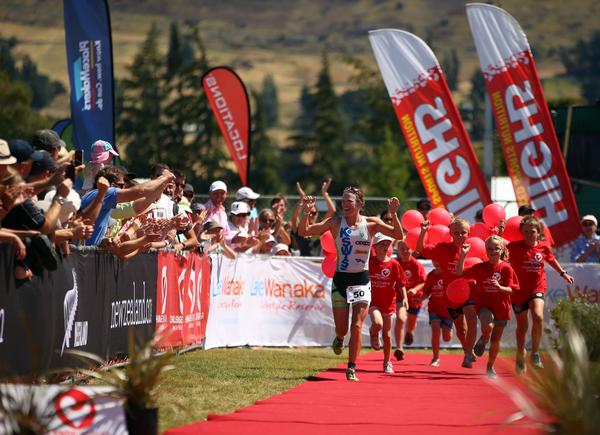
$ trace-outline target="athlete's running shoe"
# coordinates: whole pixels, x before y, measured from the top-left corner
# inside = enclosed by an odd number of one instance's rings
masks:
[[[479,357],[483,356],[487,344],[488,343],[484,341],[483,336],[480,336],[473,349],[474,354]]]
[[[465,368],[472,368],[472,355],[465,355],[462,363],[462,367]]]
[[[430,366],[433,367],[439,367],[440,363],[440,359],[438,358],[433,358],[431,361]]]
[[[396,349],[394,352],[394,356],[396,359],[396,360],[400,361],[404,359],[404,352],[401,350],[400,349]]]
[[[488,367],[486,371],[486,374],[489,379],[495,379],[498,377],[496,372],[494,368],[492,367]]]
[[[540,369],[544,367],[539,353],[537,352],[535,352],[531,354],[531,362],[533,366]]]
[[[341,340],[336,336],[333,341],[332,346],[333,351],[336,355],[340,355],[342,352],[344,347],[343,340]]]
[[[404,344],[408,346],[412,345],[414,338],[412,332],[406,332],[404,342]]]
[[[379,351],[381,348],[381,346],[378,333],[374,333],[370,331],[370,338],[371,346],[374,350]]]
[[[383,365],[383,369],[384,373],[394,373],[393,365],[391,361],[385,361]]]
[[[359,380],[356,375],[356,372],[354,368],[347,368],[346,371],[346,379],[349,381],[359,381]]]
[[[526,371],[526,367],[525,363],[523,359],[518,357],[516,360],[516,366],[515,370],[517,374],[524,374]]]

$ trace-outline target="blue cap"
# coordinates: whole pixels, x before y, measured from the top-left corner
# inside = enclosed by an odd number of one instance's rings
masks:
[[[20,139],[12,139],[8,141],[10,152],[10,154],[17,159],[17,163],[20,163],[24,161],[29,160],[34,152],[33,148],[27,141]]]
[[[40,151],[35,151],[32,155],[32,160],[33,162],[29,176],[34,176],[39,174],[47,170],[55,170],[58,166],[56,162],[48,152],[43,150],[38,150]]]

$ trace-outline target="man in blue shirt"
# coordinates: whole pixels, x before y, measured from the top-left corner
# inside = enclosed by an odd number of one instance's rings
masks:
[[[85,219],[94,220],[94,231],[92,235],[86,242],[86,246],[97,246],[102,240],[106,232],[111,212],[115,208],[117,203],[134,201],[140,198],[160,196],[166,185],[175,178],[171,172],[166,171],[158,178],[124,189],[124,174],[115,167],[105,167],[96,174],[93,188],[82,197],[79,214]]]
[[[581,222],[583,233],[575,241],[572,248],[571,257],[571,262],[586,263],[598,263],[600,256],[600,236],[596,235],[597,225],[597,218],[593,215],[584,215]]]

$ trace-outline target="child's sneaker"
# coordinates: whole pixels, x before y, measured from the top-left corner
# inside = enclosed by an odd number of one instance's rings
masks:
[[[431,361],[430,366],[433,367],[439,367],[440,363],[440,359],[434,357]]]
[[[359,381],[359,380],[356,375],[356,372],[354,368],[347,368],[346,371],[346,379],[349,381]]]
[[[525,373],[526,371],[526,366],[523,358],[517,357],[516,362],[516,367],[515,369],[516,373],[520,375]]]
[[[394,371],[393,366],[391,361],[385,361],[383,365],[383,369],[384,373],[394,373]]]
[[[540,369],[544,367],[539,353],[537,352],[535,352],[531,354],[531,362],[533,366]]]
[[[483,336],[480,336],[480,337],[476,343],[473,350],[474,354],[479,357],[483,356],[487,344],[488,343],[484,341]]]
[[[394,352],[394,356],[396,359],[396,360],[400,361],[404,359],[404,352],[401,350],[400,349],[396,349]]]
[[[344,347],[343,340],[341,340],[336,336],[333,341],[332,346],[333,351],[336,355],[340,355],[342,352]]]
[[[495,379],[498,377],[496,372],[494,368],[492,367],[488,367],[486,371],[486,374],[489,379]]]
[[[413,333],[411,332],[406,332],[404,342],[404,344],[408,346],[412,345],[414,340]]]
[[[462,367],[465,368],[472,368],[472,355],[465,355],[462,363]]]

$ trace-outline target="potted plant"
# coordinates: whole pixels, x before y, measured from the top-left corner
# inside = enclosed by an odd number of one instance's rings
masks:
[[[128,429],[130,434],[158,434],[158,409],[156,405],[156,388],[163,373],[174,368],[170,363],[174,355],[174,351],[156,352],[154,346],[158,339],[158,334],[140,345],[136,345],[133,329],[129,330],[128,361],[123,367],[109,366],[107,362],[95,354],[74,350],[69,351],[69,353],[94,365],[99,365],[102,369],[92,368],[78,370],[83,374],[115,388],[117,395],[124,399]]]

